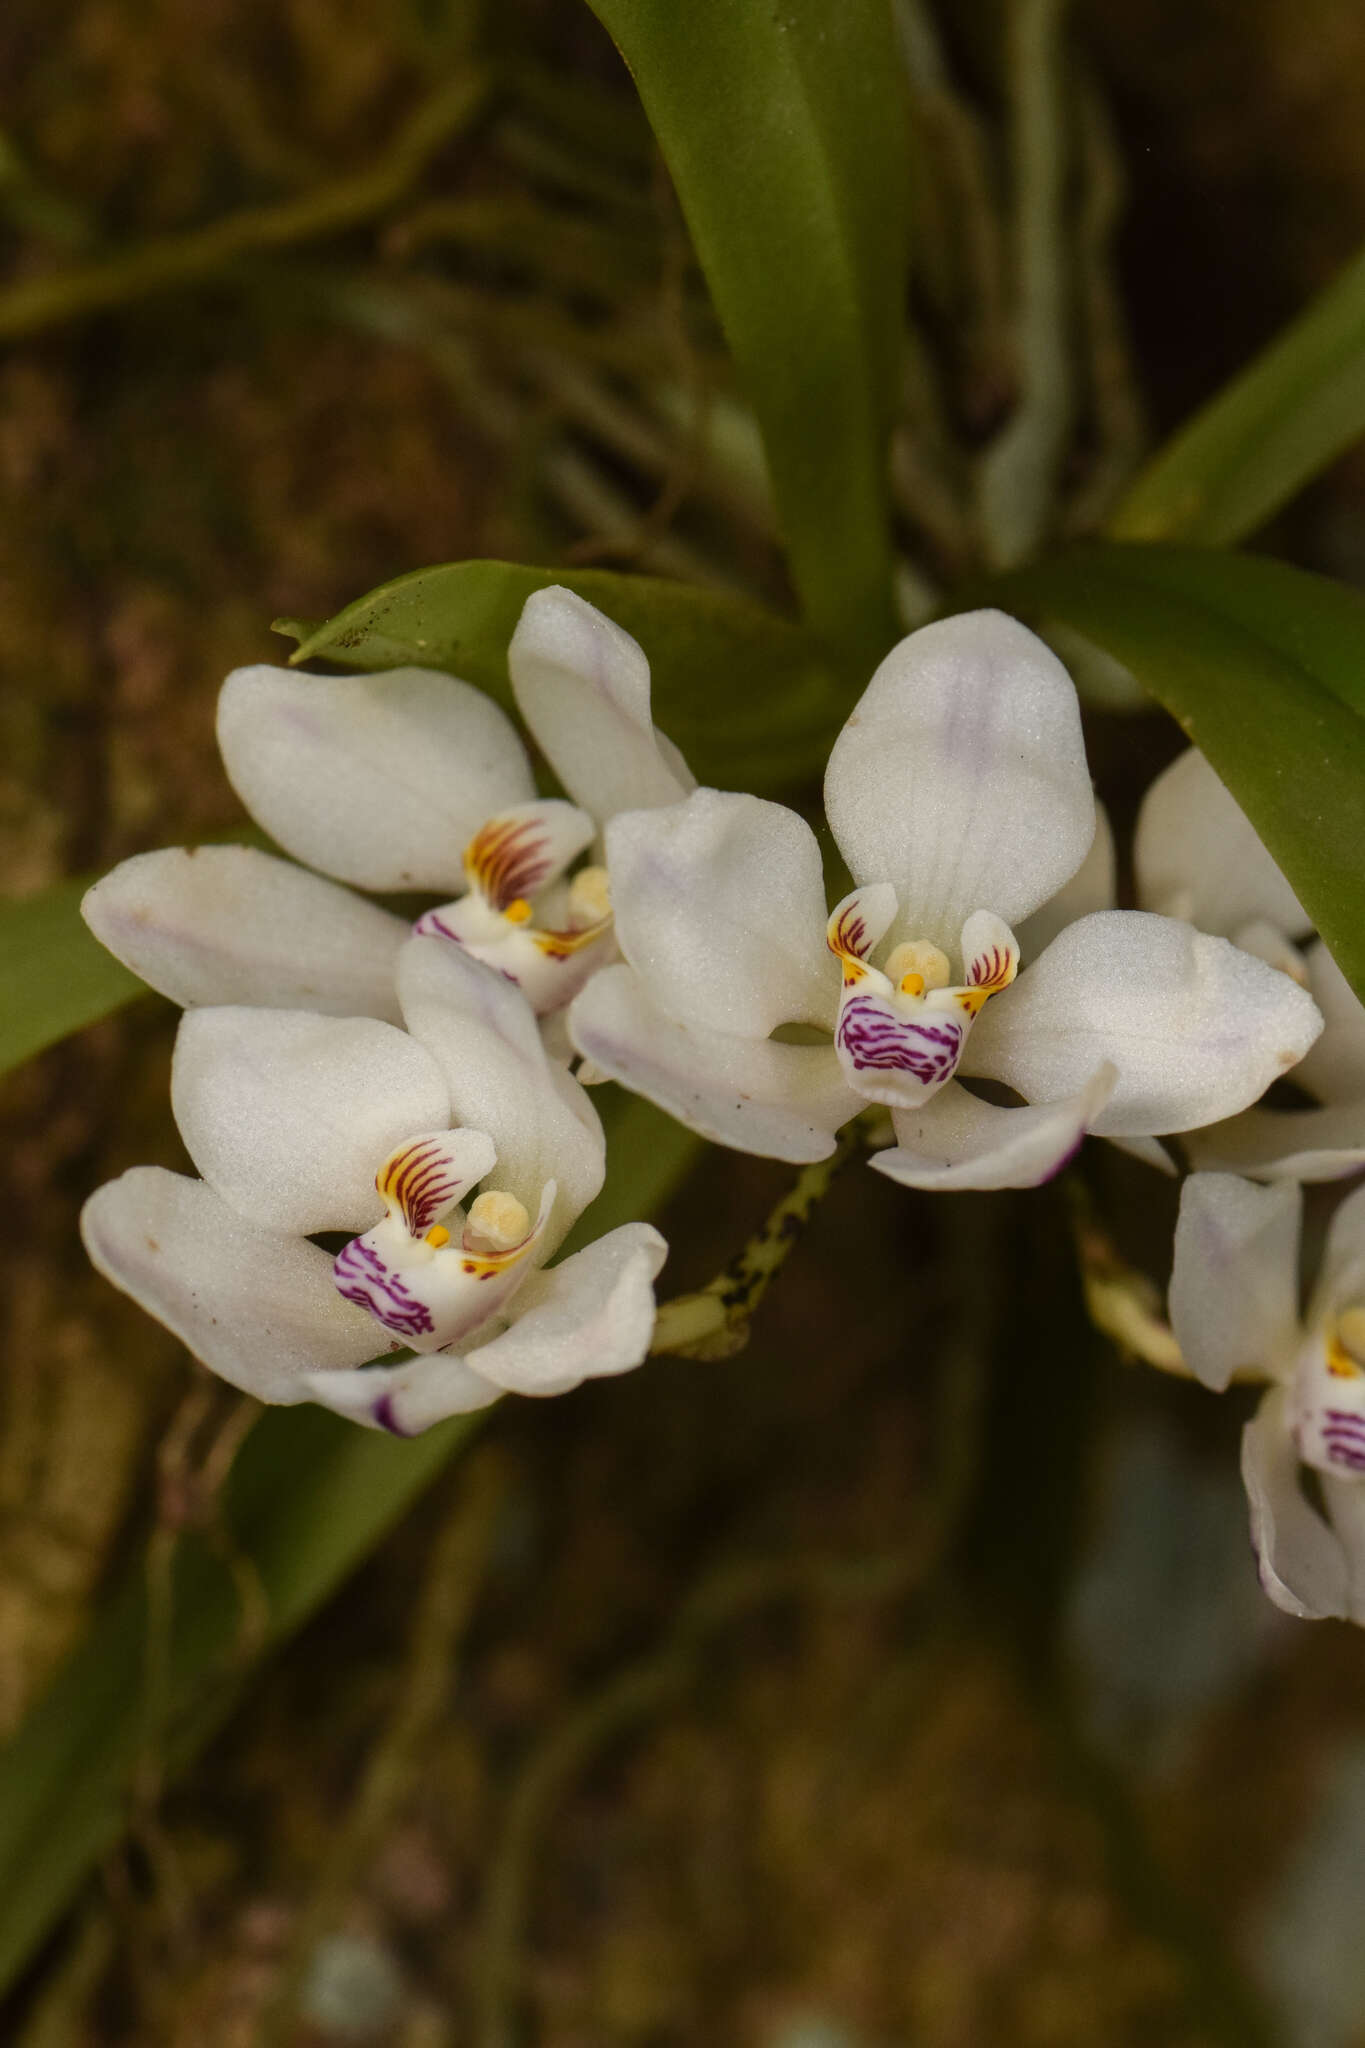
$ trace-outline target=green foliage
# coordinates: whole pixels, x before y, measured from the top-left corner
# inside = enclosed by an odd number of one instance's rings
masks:
[[[229,1714],[258,1654],[289,1637],[320,1607],[476,1433],[486,1415],[456,1418],[408,1442],[367,1431],[315,1407],[265,1411],[234,1462],[222,1504],[223,1543],[191,1530],[176,1541],[166,1599],[150,1599],[151,1572],[136,1567],[0,1759],[0,1991],[9,1984],[70,1901],[85,1874],[122,1834],[139,1765],[152,1758],[159,1774],[187,1762]],[[602,1093],[610,1169],[606,1187],[575,1238],[593,1236],[660,1209],[699,1149],[699,1141],[652,1106],[611,1089]],[[254,1639],[241,1595],[248,1584],[264,1598],[264,1627]]]
[[[1125,666],[1179,721],[1241,803],[1359,994],[1365,999],[1365,865],[1360,852],[1365,785],[1365,597],[1337,583],[1269,560],[1194,548],[1093,544],[998,581],[992,593],[1004,606],[1068,624]]]
[[[848,655],[870,664],[895,636],[885,482],[887,430],[896,396],[906,269],[908,201],[905,88],[886,0],[745,0],[591,0],[622,52],[674,181],[714,303],[762,433],[792,579],[810,625]]]
[[[0,1017],[0,1073],[18,1065],[57,1040],[115,1010],[143,991],[143,984],[101,947],[80,919],[79,906],[90,879],[76,878],[57,883],[33,896],[0,905],[0,957],[4,960],[7,991]]]
[[[1365,433],[1365,256],[1363,252],[1297,320],[1218,394],[1149,463],[1120,502],[1109,523],[1115,537],[1127,540],[1178,540],[1228,546],[1256,530],[1300,488]]]
[[[293,662],[319,657],[366,671],[415,664],[450,671],[512,705],[505,655],[522,608],[533,591],[561,583],[596,605],[639,640],[651,662],[654,719],[680,747],[700,779],[720,786],[770,790],[817,772],[853,693],[842,689],[807,633],[747,600],[670,581],[597,570],[544,569],[491,561],[470,561],[414,572],[381,587],[315,628],[278,620],[277,629],[301,637]]]

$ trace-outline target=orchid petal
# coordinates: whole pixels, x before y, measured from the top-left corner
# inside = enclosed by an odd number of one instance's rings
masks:
[[[1324,1032],[1295,1073],[1295,1081],[1326,1104],[1365,1103],[1365,1008],[1324,943],[1317,940],[1306,952],[1309,988],[1324,1017]]]
[[[1318,1327],[1347,1307],[1365,1302],[1365,1184],[1354,1190],[1334,1212],[1328,1231],[1308,1317],[1311,1326]]]
[[[245,1221],[206,1184],[156,1167],[137,1167],[94,1192],[81,1212],[82,1237],[95,1268],[167,1328],[219,1377],[266,1402],[291,1404],[309,1398],[303,1377],[311,1369],[353,1367],[386,1348],[386,1336],[366,1313],[341,1299],[332,1284],[330,1255],[304,1240],[279,1236]]]
[[[1168,1176],[1175,1177],[1178,1172],[1177,1164],[1168,1148],[1154,1137],[1131,1134],[1108,1134],[1106,1140],[1119,1151]]]
[[[695,784],[674,747],[664,748],[650,717],[650,679],[647,658],[631,636],[587,602],[562,586],[534,592],[524,607],[508,650],[508,668],[520,713],[569,793],[602,823],[621,811],[671,804],[686,796]]]
[[[1276,1377],[1290,1368],[1298,1338],[1298,1258],[1302,1200],[1298,1188],[1287,1184],[1267,1188],[1229,1174],[1200,1172],[1189,1177],[1182,1186],[1168,1306],[1174,1333],[1188,1368],[1207,1387],[1222,1392],[1240,1369]]]
[[[1118,1087],[1093,1126],[1099,1133],[1157,1135],[1200,1127],[1243,1108],[1300,1059],[1322,1027],[1313,1000],[1284,976],[1222,939],[1198,933],[1186,924],[1140,912],[1111,911],[1093,914],[1066,928],[1014,984],[989,1002],[967,1043],[963,1072],[1002,1080],[1031,1100],[1055,1100],[1075,1091],[1102,1060],[1112,1060],[1119,1072]]]
[[[666,1241],[649,1224],[635,1222],[611,1231],[551,1270],[534,1274],[518,1297],[513,1326],[471,1354],[471,1364],[498,1387],[526,1395],[554,1395],[576,1388],[584,1379],[617,1375],[641,1364],[649,1349],[655,1320],[654,1280],[667,1255]]]
[[[1365,1168],[1365,1103],[1365,1099],[1341,1106],[1298,1110],[1268,1110],[1255,1107],[1186,1137],[1186,1148],[1194,1168],[1240,1174],[1254,1178],[1319,1183],[1344,1178]]]
[[[465,848],[464,863],[467,880],[496,911],[505,911],[516,899],[528,900],[557,878],[597,835],[594,821],[587,812],[558,798],[531,802],[489,816]]]
[[[1136,828],[1134,847],[1138,900],[1142,908],[1184,919],[1215,935],[1232,936],[1243,925],[1260,919],[1291,936],[1306,934],[1312,922],[1245,814],[1199,750],[1191,747],[1156,778],[1144,798]]]
[[[449,1097],[438,1065],[417,1041],[393,1026],[367,1018],[341,1019],[306,1012],[231,1006],[188,1010],[181,1021],[172,1067],[172,1108],[195,1167],[230,1207],[260,1227],[288,1233],[365,1228],[384,1213],[375,1174],[402,1139],[449,1124]]]
[[[825,1158],[834,1148],[837,1129],[866,1105],[844,1082],[832,1046],[795,1046],[718,1032],[677,1020],[652,1003],[648,986],[629,966],[617,965],[596,975],[571,1006],[568,1028],[580,1052],[604,1073],[652,1101],[705,1137],[738,1150],[800,1163]]]
[[[1242,1440],[1242,1475],[1249,1499],[1252,1539],[1263,1589],[1278,1607],[1301,1618],[1344,1617],[1348,1610],[1348,1573],[1346,1556],[1339,1538],[1309,1504],[1301,1489],[1299,1460],[1291,1436],[1286,1391],[1278,1387],[1269,1390],[1252,1420],[1244,1428]]]
[[[545,1182],[557,1182],[557,1199],[537,1258],[549,1258],[578,1214],[600,1189],[605,1174],[605,1144],[599,1120],[580,1085],[548,1059],[532,1011],[513,983],[442,939],[415,938],[402,950],[397,985],[409,1031],[427,1048],[445,1078],[451,1121],[489,1134],[497,1150],[497,1187],[516,1196],[534,1215]]]
[[[901,641],[881,663],[835,743],[825,779],[825,808],[835,838],[856,881],[889,881],[896,888],[903,913],[897,936],[927,938],[951,952],[970,913],[985,905],[1013,925],[1054,895],[1082,863],[1095,832],[1095,812],[1074,687],[1064,667],[1038,637],[999,611],[979,611],[930,624]]]
[[[892,1112],[897,1146],[872,1155],[870,1166],[903,1185],[932,1190],[981,1189],[1036,1186],[1055,1175],[1077,1151],[1092,1120],[1114,1086],[1114,1069],[1106,1063],[1077,1095],[1063,1102],[1008,1108],[984,1102],[956,1083],[950,1083],[917,1110]]]
[[[619,944],[632,966],[646,978],[660,1006],[687,1025],[763,1038],[784,1021],[833,1025],[839,984],[825,945],[826,912],[819,848],[805,820],[778,804],[742,794],[699,789],[682,804],[625,813],[610,822],[605,841]]]
[[[502,1391],[460,1357],[436,1353],[387,1367],[373,1367],[362,1372],[326,1371],[311,1373],[303,1381],[299,1395],[363,1425],[403,1437],[414,1436],[453,1416],[475,1412],[496,1402]]]
[[[1095,799],[1095,836],[1082,864],[1060,890],[1021,923],[1017,930],[1022,958],[1027,961],[1036,958],[1066,926],[1095,911],[1113,908],[1117,901],[1117,862],[1113,830],[1104,804]]]
[[[234,671],[223,685],[218,708],[218,741],[229,778],[253,817],[295,858],[358,886],[380,890],[431,888],[453,895],[464,887],[462,856],[466,843],[489,815],[530,800],[536,795],[525,753],[509,720],[496,704],[469,685],[435,671],[406,667],[375,675],[320,677],[262,665]]]
[[[408,934],[406,923],[332,882],[255,848],[227,845],[158,850],[124,861],[87,891],[81,913],[99,941],[150,986],[183,1006],[239,1003],[399,1020],[394,974],[398,949]]]

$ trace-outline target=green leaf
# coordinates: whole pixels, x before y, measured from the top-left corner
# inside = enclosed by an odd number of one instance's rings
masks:
[[[1197,548],[1093,544],[992,583],[990,596],[1006,608],[1072,626],[1125,666],[1175,716],[1237,798],[1285,873],[1356,991],[1365,1001],[1365,859],[1361,849],[1365,813],[1365,596],[1337,583],[1266,559]]]
[[[240,1563],[245,1564],[269,1603],[263,1650],[288,1638],[322,1605],[477,1431],[485,1416],[460,1417],[407,1442],[355,1427],[319,1408],[268,1409],[250,1432],[227,1483],[223,1517],[239,1564],[236,1580],[219,1547],[191,1531],[176,1546],[168,1620],[156,1658],[146,1569],[134,1569],[14,1739],[0,1754],[0,1991],[6,1988],[70,1902],[83,1878],[123,1833],[150,1717],[149,1672],[162,1671],[155,1756],[163,1771],[182,1767],[231,1713],[251,1672],[240,1598]],[[699,1141],[652,1106],[609,1089],[600,1092],[611,1166],[606,1186],[575,1237],[592,1237],[660,1208],[699,1150]]]
[[[0,951],[8,991],[0,1015],[0,1072],[7,1071],[62,1037],[106,1015],[146,990],[143,984],[101,947],[80,919],[79,906],[90,879],[74,878],[51,886],[30,897],[0,903]]]
[[[626,60],[672,176],[711,295],[761,429],[794,586],[810,625],[849,655],[870,664],[897,635],[891,608],[891,555],[885,492],[886,434],[896,400],[906,271],[909,149],[903,73],[885,0],[590,0]]]
[[[562,583],[598,607],[638,639],[651,661],[655,721],[680,747],[699,779],[726,787],[776,789],[818,771],[850,701],[806,632],[745,599],[669,581],[596,570],[561,570],[473,560],[415,571],[381,587],[305,634],[291,661],[320,657],[364,671],[414,664],[448,670],[512,705],[505,655],[524,602],[535,590]],[[280,620],[277,631],[300,632],[299,622]]]
[[[1226,546],[1255,531],[1298,490],[1365,433],[1365,256],[1362,252],[1317,300],[1150,460],[1113,513],[1108,526],[1114,537],[1129,540],[1179,540]]]

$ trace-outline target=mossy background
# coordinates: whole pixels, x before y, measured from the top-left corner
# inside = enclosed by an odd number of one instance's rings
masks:
[[[1357,1908],[1365,1865],[1365,1642],[1344,1627],[1292,1627],[1261,1605],[1246,1552],[1233,1406],[1134,1372],[1084,1322],[1062,1194],[927,1203],[860,1171],[841,1179],[741,1356],[717,1365],[668,1360],[553,1404],[504,1403],[470,1454],[290,1649],[250,1677],[228,1728],[185,1779],[164,1784],[151,1744],[129,1835],[0,2019],[23,2048],[343,2043],[883,2048],[1365,2041]],[[520,80],[370,218],[85,317],[37,324],[0,354],[0,852],[10,894],[161,844],[210,838],[240,821],[212,744],[213,698],[230,666],[284,657],[273,616],[320,617],[403,569],[485,553],[717,573],[774,596],[781,569],[739,465],[718,486],[683,431],[635,446],[584,397],[584,369],[724,381],[671,198],[607,40],[573,0],[520,0],[496,13],[369,0],[12,2],[0,23],[0,219],[16,283],[296,195],[370,165],[433,82],[474,61]],[[240,1419],[163,1333],[86,1269],[74,1228],[83,1194],[134,1161],[184,1162],[165,1098],[172,1011],[151,999],[50,1051],[4,1085],[1,1425],[0,1731],[12,1731],[123,1569],[185,1521],[213,1527],[215,1461]],[[1147,403],[1158,428],[1175,423],[1329,276],[1365,233],[1365,16],[1340,0],[1083,0],[1074,26],[1115,112],[1132,189],[1119,257]],[[709,1277],[783,1188],[780,1168],[712,1156],[670,1208],[670,1292]],[[1352,457],[1272,537],[1299,561],[1365,579],[1365,467]],[[1163,1256],[1170,1191],[1124,1162],[1098,1161],[1089,1192]],[[1174,742],[1162,724],[1103,720],[1095,739],[1122,809]],[[467,1610],[412,1633],[435,1556],[458,1563]],[[688,1634],[687,1601],[750,1573],[726,1617]],[[964,62],[992,36],[986,6],[957,11]]]

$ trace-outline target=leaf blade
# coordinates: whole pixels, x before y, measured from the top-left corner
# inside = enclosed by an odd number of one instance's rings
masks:
[[[90,879],[71,877],[30,896],[0,904],[0,959],[4,959],[7,994],[0,1012],[0,1074],[21,1063],[59,1039],[116,1010],[146,990],[143,984],[99,945],[80,919],[79,906]]]
[[[1365,869],[1360,850],[1365,801],[1365,596],[1327,579],[1268,559],[1203,549],[1135,543],[1093,543],[993,583],[992,594],[1007,607],[1066,622],[1125,665],[1201,747],[1255,825],[1355,989],[1365,1001]]]
[[[811,627],[863,662],[877,659],[894,636],[885,478],[886,433],[894,404],[908,228],[906,99],[889,7],[877,0],[743,0],[589,0],[622,52],[670,171],[716,309],[761,429],[794,586]]]
[[[677,743],[700,779],[721,785],[775,789],[818,770],[850,699],[808,633],[745,599],[676,582],[598,570],[563,570],[492,561],[469,561],[411,572],[361,597],[302,638],[290,663],[322,657],[350,668],[378,670],[412,663],[455,673],[512,706],[505,654],[526,598],[548,585],[563,584],[597,606],[638,639],[651,660],[655,721]],[[296,622],[276,621],[279,631],[298,630]]]
[[[1227,547],[1252,533],[1365,432],[1365,255],[1362,251],[1318,298],[1151,458],[1112,513],[1108,530],[1114,539],[1192,542]]]

